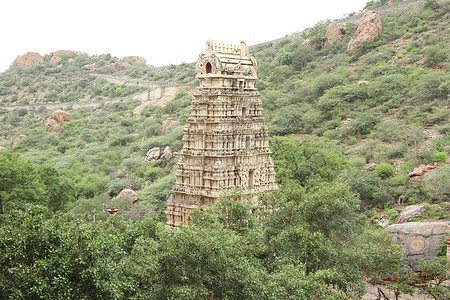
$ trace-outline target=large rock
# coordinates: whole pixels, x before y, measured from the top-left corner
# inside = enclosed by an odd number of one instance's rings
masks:
[[[27,53],[16,58],[11,64],[11,66],[17,65],[18,66],[30,67],[37,64],[42,64],[43,60],[42,56],[38,53],[34,52],[27,52]]]
[[[129,59],[129,60],[133,60],[138,63],[142,63],[146,64],[146,59],[139,56],[125,56],[127,57],[123,57]]]
[[[161,149],[158,147],[154,147],[147,152],[145,160],[146,162],[150,162],[148,161],[159,159],[161,155]]]
[[[1,151],[5,151],[8,150],[4,147],[0,146],[0,153]]]
[[[369,9],[359,21],[359,25],[356,31],[354,37],[350,41],[348,45],[348,50],[351,55],[355,54],[356,48],[366,41],[374,41],[377,36],[382,32],[382,25],[380,16]]]
[[[52,113],[52,114],[45,122],[45,127],[46,131],[58,132],[62,132],[63,131],[62,126],[73,119],[73,118],[70,113],[68,113],[62,110],[57,110]]]
[[[19,145],[22,143],[23,139],[27,137],[28,136],[23,134],[21,135],[20,135],[17,137],[16,138],[13,142],[12,147],[13,150]]]
[[[412,218],[417,218],[421,216],[426,212],[426,208],[424,204],[416,204],[418,205],[413,205],[409,206],[402,210],[401,211],[394,222],[394,224],[398,224],[405,223]]]
[[[68,50],[57,50],[59,51],[51,52],[50,55],[51,57],[50,62],[54,67],[58,65],[59,61],[63,60],[62,59],[61,56],[68,56],[72,57],[72,58],[76,56],[76,53],[72,51]]]
[[[59,51],[51,52],[50,55],[51,57],[58,56],[58,57],[62,55],[71,56],[72,58],[76,56],[76,53],[72,51],[68,50],[57,50]]]
[[[412,222],[401,224],[394,224],[385,228],[385,230],[392,233],[395,241],[405,247],[406,251],[406,257],[403,258],[402,262],[410,267],[415,271],[421,271],[419,263],[419,259],[432,260],[436,257],[436,253],[439,249],[441,236],[450,233],[450,221],[444,222]]]
[[[326,37],[326,41],[325,43],[326,45],[330,45],[336,42],[338,42],[342,40],[344,34],[343,33],[338,24],[334,21],[332,21],[328,26],[325,37]]]
[[[123,189],[117,196],[112,199],[126,199],[130,201],[130,203],[134,205],[138,203],[140,200],[138,195],[134,190],[130,189]]]
[[[166,160],[168,160],[172,158],[173,154],[173,153],[170,147],[168,146],[166,146],[164,150],[162,152],[160,158]]]
[[[443,164],[442,162],[433,162],[427,165],[421,165],[408,174],[410,178],[409,182],[422,182],[427,178],[431,177],[433,172],[439,168],[439,166]]]

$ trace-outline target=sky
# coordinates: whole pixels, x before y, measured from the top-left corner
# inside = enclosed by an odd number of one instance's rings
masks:
[[[37,52],[42,55],[58,50],[71,50],[77,52],[84,52],[90,55],[110,53],[118,58],[135,55],[145,58],[149,65],[158,66],[194,62],[200,53],[204,51],[207,39],[211,38],[214,42],[237,45],[242,41],[246,42],[249,46],[283,37],[311,26],[322,20],[342,18],[352,12],[360,11],[368,0],[314,0],[310,1],[292,0],[259,1],[229,0],[216,1],[212,0],[172,0],[148,1],[128,0],[79,0],[75,1],[57,0],[1,0],[0,5],[0,26],[1,30],[0,59],[0,72],[5,71],[16,57],[27,52]]]

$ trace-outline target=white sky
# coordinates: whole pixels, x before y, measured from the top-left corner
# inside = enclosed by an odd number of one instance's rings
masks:
[[[0,0],[0,26],[1,30],[0,59],[0,72],[5,71],[17,56],[30,52],[37,52],[43,55],[58,50],[69,50],[97,54],[109,54],[119,57],[135,55],[144,57],[150,65],[159,66],[184,62],[193,62],[204,49],[206,40],[210,38],[216,43],[237,44],[244,40],[249,46],[279,38],[313,25],[321,20],[341,18],[349,13],[360,11],[368,0],[312,0],[306,1],[296,0],[255,1],[235,0],[211,1],[201,0],[172,0],[148,1],[129,0],[125,1],[111,0],[79,0],[75,1],[55,0]]]

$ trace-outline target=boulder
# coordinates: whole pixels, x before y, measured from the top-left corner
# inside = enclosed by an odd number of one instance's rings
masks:
[[[57,50],[59,51],[51,52],[50,55],[51,57],[64,55],[71,56],[72,58],[76,56],[76,53],[72,51],[68,50]]]
[[[87,70],[91,72],[95,72],[96,68],[96,63],[90,63],[92,64],[87,64],[82,66],[82,70],[83,69]]]
[[[173,118],[169,118],[162,122],[161,127],[161,135],[163,135],[165,134],[171,129],[179,124],[179,121],[173,119]]]
[[[409,206],[402,210],[400,212],[396,219],[395,218],[394,224],[398,224],[405,223],[412,218],[417,218],[421,216],[426,212],[426,208],[424,204],[416,204],[418,205],[413,205]]]
[[[168,146],[166,146],[164,150],[162,152],[160,158],[166,160],[168,160],[172,158],[173,154],[173,153],[170,147]]]
[[[389,223],[390,217],[387,215],[383,215],[379,221],[378,221],[376,226],[382,228],[386,227]]]
[[[422,182],[427,178],[431,177],[433,172],[439,168],[439,166],[443,164],[442,162],[433,162],[427,165],[421,165],[408,174],[410,178],[409,182]]]
[[[16,58],[11,64],[11,66],[17,65],[18,66],[30,67],[37,64],[42,64],[43,60],[42,56],[38,53],[34,52],[27,52],[27,53]]]
[[[406,255],[402,261],[404,264],[409,266],[415,271],[421,271],[419,263],[419,259],[432,260],[436,258],[436,254],[439,249],[441,237],[450,232],[450,221],[446,221],[444,222],[412,222],[401,224],[394,224],[387,227],[384,230],[391,232],[396,243],[403,245],[406,250]]]
[[[382,25],[380,16],[371,10],[368,10],[359,21],[359,25],[356,31],[354,37],[350,41],[348,45],[348,50],[350,54],[354,55],[356,51],[356,48],[366,41],[374,41],[377,36],[382,32]]]
[[[45,124],[45,129],[46,131],[57,132],[61,132],[63,131],[62,126],[73,119],[73,118],[70,113],[68,113],[62,110],[55,110],[50,117],[46,119]]]
[[[4,147],[0,146],[0,153],[1,151],[5,151],[8,150]]]
[[[338,24],[334,21],[332,21],[328,26],[325,37],[326,37],[326,41],[325,43],[326,45],[330,45],[336,42],[338,42],[342,40],[344,34],[343,33]]]
[[[376,165],[376,163],[369,163],[363,166],[364,171],[365,170],[373,170]]]
[[[154,147],[147,152],[145,160],[146,162],[150,162],[148,161],[159,159],[161,155],[161,149],[158,147]]]
[[[12,147],[13,150],[19,145],[22,143],[23,139],[27,137],[28,136],[23,134],[21,135],[20,135],[17,137],[16,138],[13,142]]]
[[[124,70],[131,65],[129,64],[131,63],[120,61],[118,61],[114,63],[114,68],[115,66],[116,70],[120,71]]]
[[[50,64],[55,67],[58,65],[59,61],[61,61],[61,58],[58,56],[52,56],[50,60]]]
[[[140,200],[138,195],[134,190],[130,189],[123,189],[117,196],[113,198],[113,200],[118,199],[126,199],[130,201],[133,205],[137,204]]]
[[[127,57],[123,57],[130,60],[133,60],[138,63],[142,63],[146,64],[146,59],[143,58],[139,56],[125,56]]]
[[[304,44],[308,45],[312,48],[316,50],[320,50],[325,44],[325,38],[317,39],[311,39],[309,38],[302,42],[302,44]]]
[[[361,86],[370,86],[371,84],[371,82],[369,81],[358,81],[358,85]]]

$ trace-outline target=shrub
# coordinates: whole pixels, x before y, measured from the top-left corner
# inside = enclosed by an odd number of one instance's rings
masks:
[[[394,168],[393,166],[387,163],[382,162],[382,163],[377,164],[374,169],[381,178],[385,178],[389,177],[393,174]]]
[[[445,162],[447,160],[448,154],[448,153],[444,151],[440,152],[438,151],[434,151],[432,154],[432,161],[435,162]]]
[[[407,174],[399,174],[390,179],[390,184],[394,186],[405,185],[409,180],[409,175]]]

